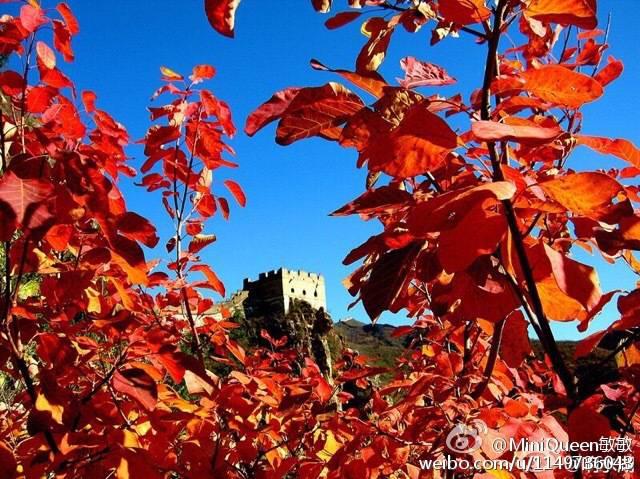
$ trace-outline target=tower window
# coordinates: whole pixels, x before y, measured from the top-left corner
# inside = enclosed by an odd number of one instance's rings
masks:
[[[306,295],[306,290],[303,290],[302,293],[304,295]]]
[[[291,288],[291,293],[294,293],[294,288]]]
[[[318,297],[318,294],[316,290],[314,293],[314,297]]]

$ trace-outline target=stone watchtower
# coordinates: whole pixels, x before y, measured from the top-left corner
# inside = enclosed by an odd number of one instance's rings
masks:
[[[326,304],[325,281],[321,275],[298,270],[290,270],[281,267],[280,269],[260,274],[257,280],[244,279],[242,290],[248,294],[244,304],[245,311],[249,317],[252,313],[267,312],[286,315],[289,311],[293,300],[303,300],[317,310],[321,308],[326,311]]]

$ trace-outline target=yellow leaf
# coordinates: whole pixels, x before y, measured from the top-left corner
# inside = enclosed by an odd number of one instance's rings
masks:
[[[486,472],[498,479],[511,479],[513,476],[507,471],[503,469],[487,469]]]
[[[435,356],[435,352],[432,346],[430,345],[423,345],[422,348],[422,354],[425,356],[429,357],[433,357]]]
[[[323,449],[316,454],[322,460],[326,462],[330,460],[335,453],[342,447],[342,444],[337,441],[333,431],[329,430],[325,432],[325,440]]]
[[[122,443],[125,448],[140,448],[141,446],[137,434],[130,430],[124,429],[123,432],[123,441]]]
[[[101,305],[98,291],[93,288],[88,288],[84,291],[89,301],[87,308],[87,311],[91,313],[95,313],[99,314],[101,311]]]
[[[166,67],[163,66],[159,68],[164,77],[168,79],[175,80],[183,80],[183,76],[172,70]]]
[[[119,479],[129,479],[129,472],[128,463],[126,459],[125,458],[121,458],[120,462],[116,470],[116,478]]]
[[[62,419],[63,414],[64,410],[63,406],[51,404],[43,394],[39,393],[36,399],[35,406],[37,410],[42,411],[49,412],[54,420],[59,424],[63,424]]]
[[[112,276],[110,279],[112,283],[115,287],[120,297],[120,301],[125,308],[130,311],[134,309],[134,304],[133,300],[130,295],[125,286],[122,282]]]
[[[152,427],[150,421],[146,421],[142,423],[134,426],[134,428],[136,432],[139,436],[145,436]]]

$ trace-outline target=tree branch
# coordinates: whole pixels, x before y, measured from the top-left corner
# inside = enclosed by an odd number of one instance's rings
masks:
[[[504,318],[495,325],[491,343],[491,347],[484,373],[483,381],[476,387],[471,396],[476,400],[481,397],[489,383],[496,363],[504,329],[506,322],[506,318]]]
[[[527,291],[530,297],[532,309],[539,327],[536,331],[542,344],[565,388],[569,397],[575,399],[575,382],[573,374],[569,371],[559,351],[544,310],[524,244],[524,239],[519,228],[515,211],[510,200],[503,200],[502,202],[520,266],[523,273]],[[498,73],[498,61],[497,57],[503,19],[507,9],[507,0],[500,0],[495,12],[492,33],[489,39],[482,92],[482,98],[481,119],[490,121],[491,111],[491,83]],[[505,181],[498,155],[496,142],[487,142],[493,173],[493,181]]]

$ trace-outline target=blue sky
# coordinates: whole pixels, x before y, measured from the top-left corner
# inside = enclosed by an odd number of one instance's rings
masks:
[[[91,89],[98,94],[98,107],[107,110],[127,127],[133,139],[140,139],[149,125],[148,107],[151,93],[158,87],[161,64],[187,74],[196,63],[214,64],[219,74],[208,86],[231,106],[237,126],[242,129],[246,116],[275,91],[288,86],[320,85],[335,78],[329,73],[312,71],[308,62],[313,57],[332,67],[352,68],[363,40],[357,22],[337,31],[328,31],[323,24],[328,17],[314,13],[308,0],[284,0],[276,1],[243,0],[238,12],[236,40],[224,39],[209,27],[200,0],[164,0],[93,2],[70,0],[70,4],[80,22],[81,32],[74,40],[76,63],[63,67],[81,89]],[[207,230],[218,235],[218,242],[205,250],[204,257],[220,275],[230,292],[240,287],[243,277],[281,266],[319,272],[326,276],[329,309],[335,320],[348,315],[367,320],[360,306],[348,313],[346,308],[352,299],[340,283],[351,269],[340,264],[344,255],[380,228],[357,218],[331,218],[327,214],[363,192],[365,171],[355,169],[356,151],[342,149],[332,143],[312,138],[285,148],[274,144],[272,127],[249,139],[241,132],[231,141],[241,167],[229,174],[243,185],[249,199],[246,209],[234,208],[229,223],[217,217]],[[605,24],[607,12],[613,13],[609,53],[625,61],[625,75],[607,88],[605,98],[585,108],[584,133],[627,138],[639,144],[637,84],[640,67],[636,31],[640,19],[636,0],[600,1],[601,24]],[[462,92],[466,96],[481,83],[484,47],[475,46],[468,34],[430,47],[428,28],[414,36],[399,30],[393,39],[390,54],[382,70],[388,82],[401,75],[399,58],[409,55],[444,66],[459,83],[441,90],[447,94]],[[169,233],[167,218],[158,199],[127,182],[121,183],[130,208],[141,213],[160,226],[161,241],[156,254],[162,256]],[[579,148],[568,164],[574,169],[604,167],[617,164],[612,160]],[[633,287],[636,278],[623,268],[617,267],[600,276],[604,290]],[[576,338],[575,325],[561,325],[555,329],[560,338]],[[609,308],[591,331],[615,319],[615,308]],[[382,321],[400,324],[408,321],[401,315],[383,317]],[[138,167],[143,159],[141,148],[129,149]],[[583,255],[579,259],[598,266],[604,263],[597,258]],[[214,178],[220,185],[225,176]]]

